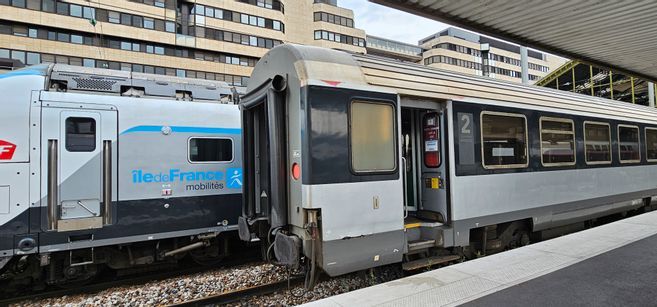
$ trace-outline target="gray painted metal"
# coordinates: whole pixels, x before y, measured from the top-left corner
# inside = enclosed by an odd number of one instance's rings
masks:
[[[528,62],[528,50],[526,46],[521,46],[520,48],[521,62],[521,79],[523,84],[529,84]]]
[[[523,45],[571,58],[587,61],[597,65],[610,66],[617,70],[626,71],[650,80],[657,80],[657,66],[654,61],[654,52],[657,48],[657,34],[654,30],[657,25],[657,2],[651,0],[588,1],[551,0],[542,2],[505,0],[483,1],[406,0],[405,0],[369,0],[376,3],[388,6]]]
[[[655,107],[655,83],[651,82],[648,82],[648,92],[649,98],[648,102],[650,107]]]

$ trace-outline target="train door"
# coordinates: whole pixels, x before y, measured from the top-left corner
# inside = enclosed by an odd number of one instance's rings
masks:
[[[447,214],[447,193],[445,187],[446,163],[442,163],[445,157],[444,130],[444,121],[439,103],[405,101],[406,107],[402,109],[402,154],[405,167],[405,215],[441,223],[446,222]]]
[[[46,198],[45,214],[46,226],[44,230],[66,231],[99,228],[112,222],[111,202],[115,183],[116,164],[112,154],[113,142],[117,141],[117,113],[114,108],[102,109],[97,106],[87,106],[76,103],[77,109],[68,108],[66,103],[44,102],[42,110],[42,167],[44,176],[42,184]]]

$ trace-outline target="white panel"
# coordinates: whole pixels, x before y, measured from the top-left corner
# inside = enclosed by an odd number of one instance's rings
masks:
[[[0,186],[0,214],[9,214],[10,210],[10,187],[8,186]]]

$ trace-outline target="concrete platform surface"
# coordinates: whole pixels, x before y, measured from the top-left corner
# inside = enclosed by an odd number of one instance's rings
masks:
[[[546,241],[427,272],[305,304],[309,306],[451,306],[465,304],[475,306],[539,306],[586,305],[657,305],[657,292],[651,290],[657,287],[657,235],[657,211],[654,211]]]

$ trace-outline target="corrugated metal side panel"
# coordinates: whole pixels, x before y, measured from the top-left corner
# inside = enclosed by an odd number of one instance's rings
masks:
[[[368,83],[374,85],[393,89],[403,95],[444,99],[461,100],[465,97],[520,103],[528,105],[561,109],[565,111],[575,111],[584,112],[593,115],[624,117],[630,120],[649,122],[657,122],[657,109],[599,98],[534,86],[528,86],[481,77],[459,74],[414,64],[390,61],[373,57],[354,55],[361,67]]]

